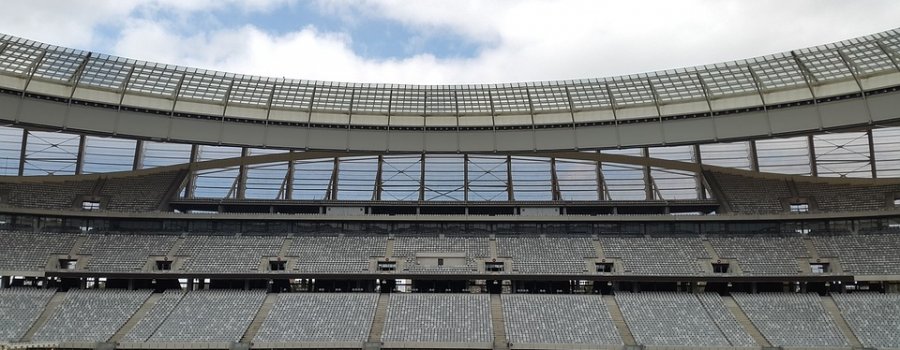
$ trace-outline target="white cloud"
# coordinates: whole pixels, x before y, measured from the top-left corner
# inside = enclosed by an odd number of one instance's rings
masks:
[[[110,1],[89,11],[64,0],[54,4],[63,10],[32,11],[36,5],[14,4],[22,15],[0,14],[0,24],[2,31],[39,40],[79,47],[92,44],[97,26],[114,26],[122,32],[111,46],[115,55],[243,73],[310,79],[368,82],[425,83],[498,82],[598,77],[733,60],[844,39],[895,27],[900,2],[867,0],[850,2],[837,0],[775,1],[751,1],[696,0],[685,2],[661,1],[638,2],[511,0],[488,1],[466,0],[446,1],[428,0],[406,1],[393,0],[325,1],[317,3],[319,10],[351,25],[361,16],[400,23],[422,36],[451,32],[480,46],[473,58],[440,58],[426,53],[394,59],[370,59],[353,52],[352,38],[345,33],[327,32],[309,25],[293,32],[274,34],[248,24],[235,27],[218,26],[184,34],[176,19],[162,20],[141,13],[165,10],[195,13],[230,6],[240,6],[242,11],[277,11],[281,0],[255,0],[249,2],[158,0],[148,3]],[[52,17],[47,20],[34,19],[39,15]]]
[[[99,24],[116,26],[134,10],[136,3],[127,1],[109,0],[98,0],[90,2],[91,6],[85,6],[85,2],[62,0],[45,0],[43,1],[7,1],[2,4],[3,9],[0,13],[0,30],[4,33],[55,44],[80,48],[86,48],[95,44],[96,37],[95,30]]]

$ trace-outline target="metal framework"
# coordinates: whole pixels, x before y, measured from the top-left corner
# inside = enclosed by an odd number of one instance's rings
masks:
[[[900,169],[900,128],[883,128],[837,133],[824,133],[790,138],[755,141],[599,151],[602,161],[590,157],[597,152],[535,152],[504,154],[398,154],[333,152],[323,158],[291,157],[295,154],[323,154],[314,152],[149,142],[0,127],[0,161],[5,175],[72,175],[146,169],[172,164],[187,163],[192,167],[203,162],[230,159],[253,159],[260,155],[270,157],[266,162],[249,164],[241,161],[197,168],[187,179],[182,196],[188,198],[414,201],[487,201],[539,200],[558,201],[626,199],[641,200],[706,199],[708,191],[701,177],[684,165],[714,165],[759,171],[762,163],[763,170],[778,173],[831,177],[862,178],[897,177]],[[645,163],[634,163],[632,159],[643,159]]]

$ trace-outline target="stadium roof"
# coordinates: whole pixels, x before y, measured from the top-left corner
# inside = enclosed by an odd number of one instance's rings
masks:
[[[508,151],[546,149],[578,149],[686,143],[695,141],[739,139],[864,124],[894,119],[892,87],[900,86],[900,32],[896,29],[859,38],[739,61],[617,77],[564,81],[471,85],[411,85],[344,83],[252,76],[153,63],[59,47],[10,36],[0,37],[0,88],[29,95],[124,111],[193,118],[162,124],[151,118],[120,114],[107,118],[93,110],[94,117],[84,117],[70,109],[66,118],[48,118],[45,107],[16,107],[19,115],[3,118],[16,122],[159,139],[235,145],[346,150],[443,151]],[[845,99],[863,101],[831,111],[823,107],[786,109]],[[210,120],[244,122],[208,133]],[[335,134],[335,128],[362,130],[357,135]],[[460,131],[472,136],[444,140],[440,137]],[[784,109],[778,120],[770,121],[769,109]],[[270,132],[250,125],[277,126],[278,132]],[[299,132],[293,125],[318,130],[313,134]],[[721,114],[738,114],[749,118],[714,118]],[[868,95],[888,93],[878,102]],[[522,134],[521,130],[535,130],[534,136]],[[493,136],[477,132],[491,130]],[[28,112],[45,114],[38,118]],[[396,135],[372,130],[388,130]],[[761,121],[772,125],[759,127]]]

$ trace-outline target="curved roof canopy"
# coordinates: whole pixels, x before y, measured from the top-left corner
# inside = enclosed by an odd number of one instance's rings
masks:
[[[5,35],[0,38],[0,89],[36,97],[116,110],[115,114],[54,109],[43,105],[30,106],[11,97],[0,98],[0,107],[17,112],[0,118],[19,123],[159,139],[236,145],[345,150],[451,151],[513,151],[547,149],[577,149],[669,144],[746,138],[850,126],[900,118],[895,111],[898,99],[895,87],[900,86],[900,30],[896,29],[859,38],[745,60],[632,75],[583,80],[471,85],[414,85],[346,83],[252,76],[147,62],[59,47]],[[854,104],[828,104],[836,100],[859,100]]]

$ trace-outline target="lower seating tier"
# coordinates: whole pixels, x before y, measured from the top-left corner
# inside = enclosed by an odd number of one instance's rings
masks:
[[[620,292],[613,296],[574,294],[503,294],[493,300],[489,294],[399,293],[381,295],[372,293],[291,293],[267,294],[260,290],[169,290],[158,294],[147,290],[92,289],[63,292],[36,288],[15,287],[0,290],[0,346],[24,347],[55,343],[64,348],[94,348],[98,343],[117,342],[118,348],[228,348],[238,341],[256,348],[361,348],[372,342],[381,342],[384,348],[490,348],[501,342],[513,349],[618,349],[631,345],[655,348],[759,349],[765,343],[784,348],[848,349],[858,341],[865,348],[900,349],[900,295],[863,292],[825,296],[801,293],[736,294],[724,297],[714,293]]]

